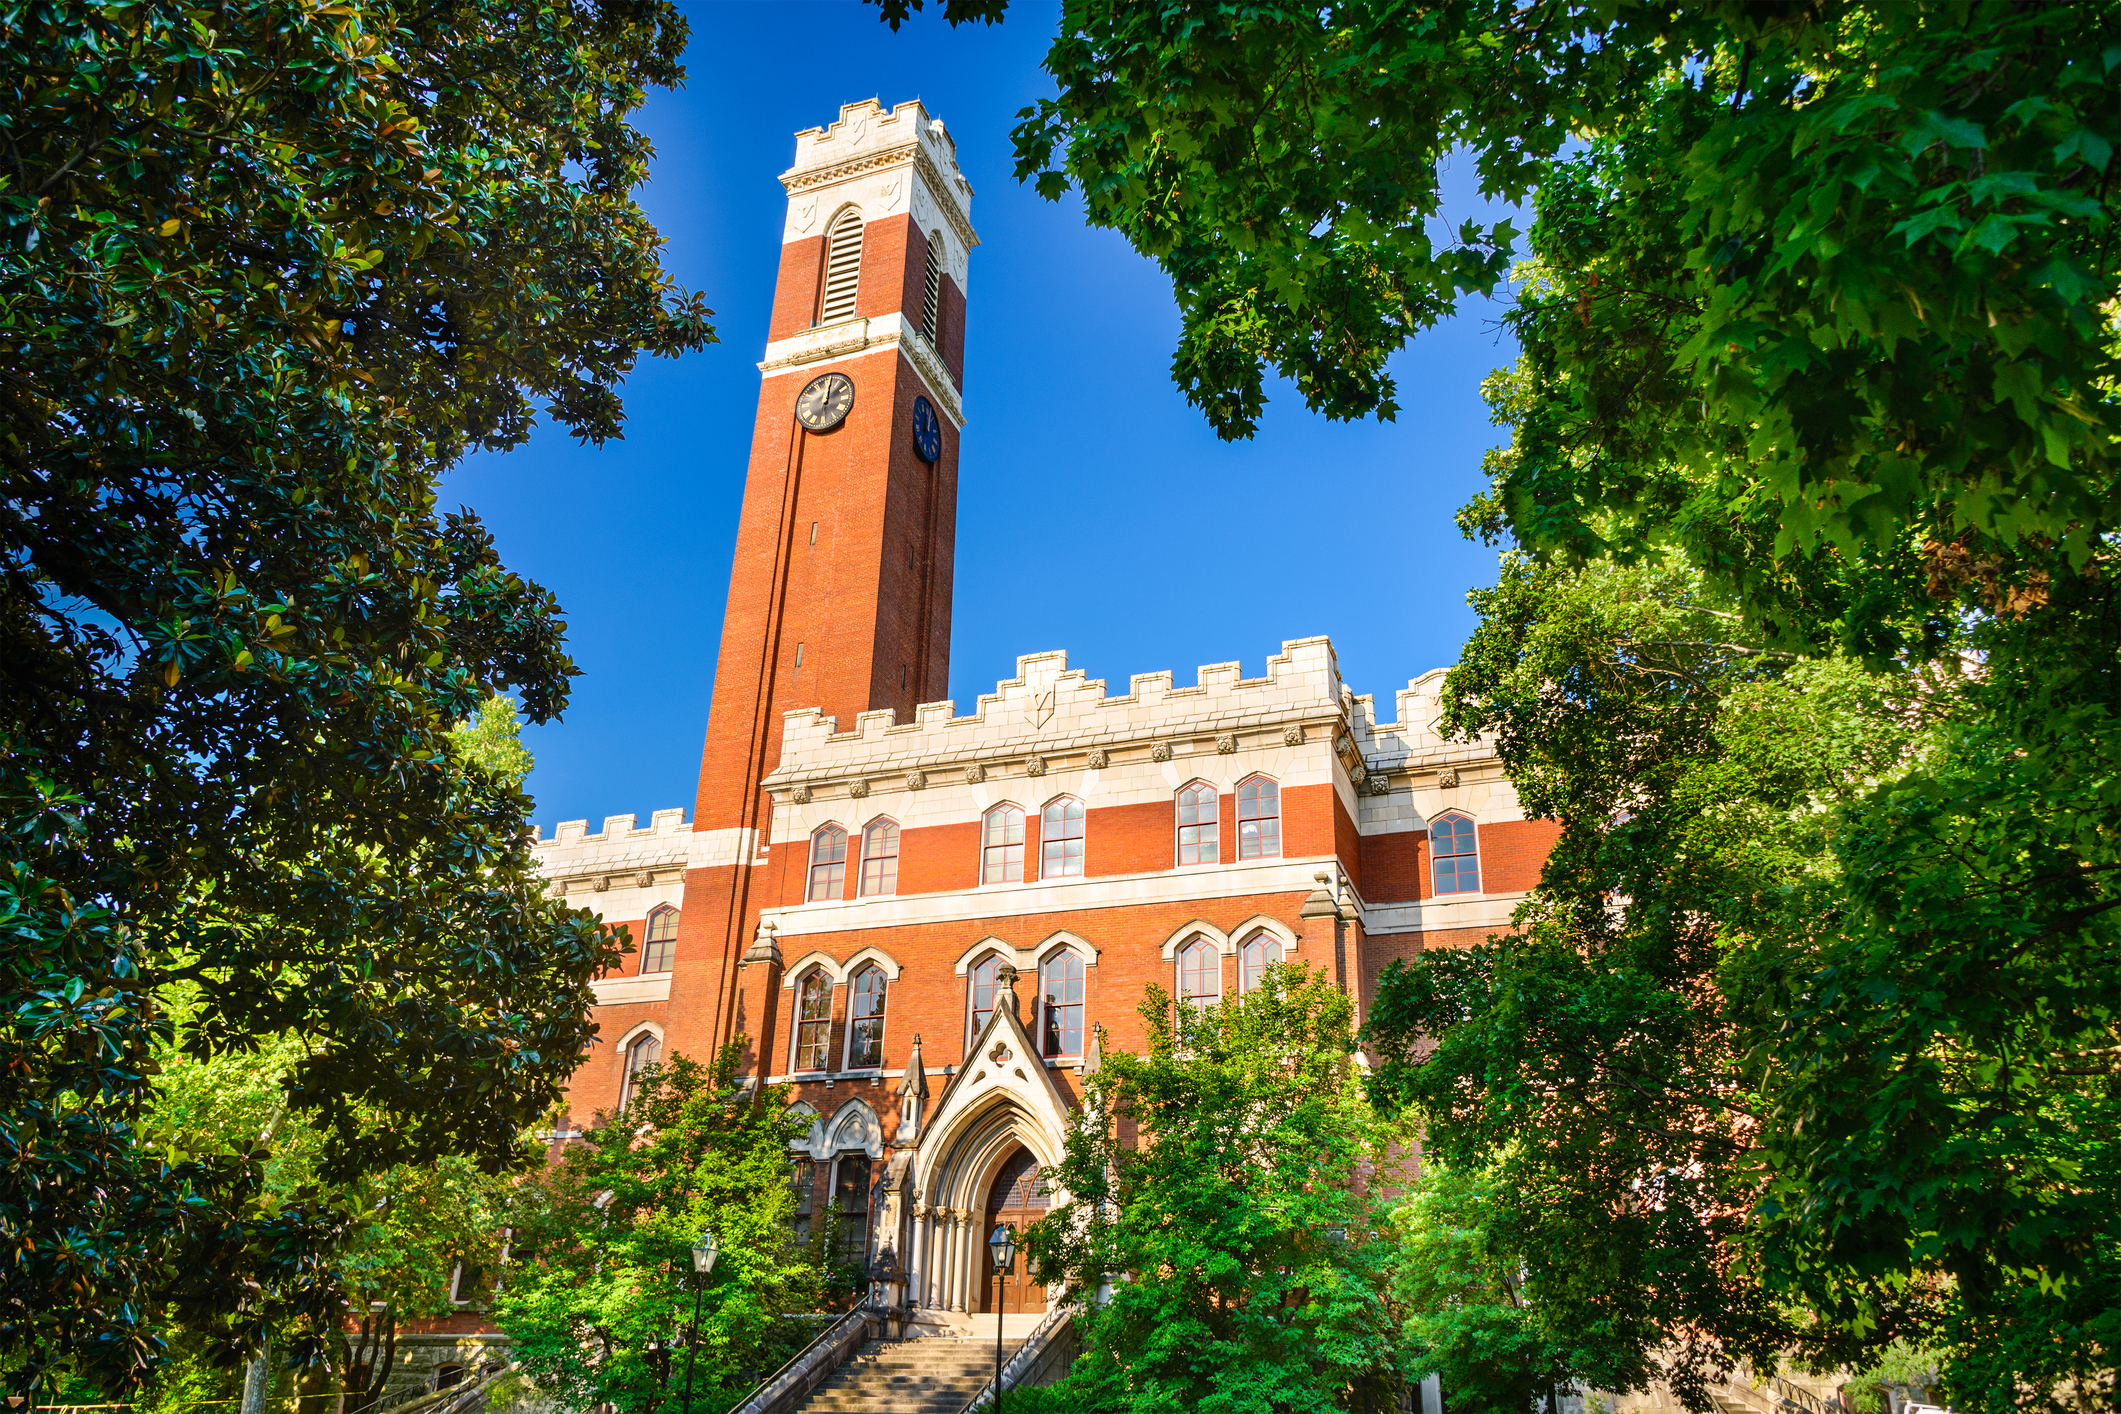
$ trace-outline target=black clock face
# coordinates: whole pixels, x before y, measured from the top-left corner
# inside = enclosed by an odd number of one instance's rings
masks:
[[[806,429],[823,432],[840,424],[851,409],[854,398],[854,388],[850,379],[842,373],[829,373],[815,379],[800,393],[796,406],[796,418]]]
[[[941,436],[939,422],[933,409],[925,397],[917,396],[914,401],[912,425],[913,441],[916,452],[925,461],[932,464],[938,460],[941,448]]]

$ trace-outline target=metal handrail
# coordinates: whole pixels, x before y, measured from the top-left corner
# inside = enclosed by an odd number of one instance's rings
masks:
[[[1834,1408],[1816,1395],[1798,1386],[1778,1374],[1767,1375],[1768,1387],[1785,1402],[1794,1405],[1804,1414],[1836,1414]]]
[[[803,1363],[813,1350],[839,1337],[851,1322],[859,1321],[865,1324],[876,1317],[874,1311],[867,1307],[860,1307],[843,1315],[803,1347],[782,1366],[755,1386],[732,1410],[730,1414],[744,1414],[769,1390]]]
[[[1006,1388],[1013,1373],[1020,1379],[1024,1368],[1039,1355],[1063,1321],[1074,1313],[1074,1306],[1055,1303],[1004,1364],[999,1376],[1002,1386]],[[988,1379],[961,1409],[960,1414],[970,1414],[984,1403],[992,1402],[996,1393],[996,1379]]]

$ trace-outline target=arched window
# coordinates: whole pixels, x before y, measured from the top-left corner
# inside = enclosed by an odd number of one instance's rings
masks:
[[[943,239],[940,229],[929,232],[927,244],[921,330],[933,344],[938,340],[937,318],[938,314]]]
[[[853,317],[856,312],[863,234],[863,217],[858,208],[846,207],[834,219],[827,234],[825,285],[819,324],[829,324]]]
[[[1431,822],[1430,837],[1433,867],[1434,890],[1437,895],[1480,891],[1474,821],[1462,814],[1450,811]]]
[[[827,1067],[827,1046],[831,1014],[832,980],[822,968],[813,970],[803,978],[798,987],[794,1071],[824,1071]]]
[[[1181,789],[1178,795],[1178,864],[1216,863],[1219,858],[1218,798],[1213,787],[1205,783],[1194,783]]]
[[[891,895],[896,893],[899,852],[899,826],[892,820],[880,818],[867,826],[863,832],[860,889],[861,896]]]
[[[984,815],[981,882],[986,883],[1020,881],[1023,876],[1024,848],[1024,812],[1013,804],[1004,804],[993,807]]]
[[[633,1098],[641,1073],[658,1061],[660,1053],[660,1038],[652,1032],[644,1032],[626,1045],[623,1055],[620,1109],[624,1108]]]
[[[1194,937],[1178,953],[1178,981],[1181,1001],[1201,1009],[1219,1002],[1221,984],[1220,957],[1214,944],[1205,938]]]
[[[864,1153],[841,1154],[836,1161],[833,1200],[842,1241],[841,1260],[853,1264],[861,1264],[866,1256],[869,1232],[871,1161]]]
[[[1241,991],[1248,993],[1256,989],[1267,968],[1283,961],[1282,944],[1274,936],[1263,931],[1251,935],[1240,950],[1240,975]]]
[[[873,963],[862,967],[853,979],[850,1004],[847,1064],[849,1068],[881,1067],[884,1035],[887,979],[882,969]]]
[[[842,898],[844,891],[847,848],[847,832],[837,825],[829,824],[813,833],[806,897],[807,902]]]
[[[1079,800],[1063,797],[1046,805],[1042,813],[1041,838],[1041,878],[1080,877],[1084,870],[1084,806]]]
[[[1001,959],[990,953],[971,968],[968,974],[971,1039],[977,1039],[993,1010],[997,984],[997,974]]]
[[[1279,857],[1281,850],[1278,785],[1270,778],[1254,776],[1241,784],[1238,793],[1238,839],[1240,860]]]
[[[1042,1052],[1049,1057],[1082,1055],[1083,1028],[1084,965],[1081,957],[1072,951],[1064,949],[1047,958],[1041,966],[1041,1006],[1043,1011]]]
[[[657,908],[650,913],[646,926],[640,971],[644,975],[669,972],[672,967],[679,914],[676,908],[665,905]]]

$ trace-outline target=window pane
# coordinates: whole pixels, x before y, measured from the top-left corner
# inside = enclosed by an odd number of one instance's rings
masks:
[[[976,965],[970,972],[971,992],[972,1034],[976,1037],[992,1012],[998,964],[998,958],[990,956]]]
[[[1082,960],[1072,952],[1063,952],[1048,959],[1042,968],[1041,1003],[1044,1015],[1043,1053],[1048,1056],[1080,1055],[1082,1050],[1084,971]]]
[[[812,972],[802,982],[799,992],[796,1057],[795,1068],[799,1070],[823,1070],[827,1068],[827,1052],[832,990],[830,980],[823,972]]]
[[[1205,1006],[1219,1000],[1220,988],[1219,958],[1213,946],[1203,940],[1195,940],[1179,953],[1179,976],[1181,999],[1197,1006]]]
[[[828,826],[818,831],[813,837],[809,877],[806,901],[816,901],[841,898],[844,892],[847,835],[845,831],[835,826]]]
[[[860,893],[865,896],[895,894],[896,888],[899,841],[899,828],[894,821],[880,820],[869,825],[863,835]]]

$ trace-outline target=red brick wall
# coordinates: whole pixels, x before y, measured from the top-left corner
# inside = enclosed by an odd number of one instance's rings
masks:
[[[1306,786],[1284,787],[1281,792],[1283,855],[1298,858],[1334,854],[1337,847],[1337,821],[1346,814],[1339,805],[1334,787],[1330,783]],[[1234,800],[1228,807],[1228,813],[1234,820]],[[1344,858],[1352,859],[1353,850],[1343,852]]]
[[[825,238],[821,235],[788,242],[782,246],[779,269],[768,334],[769,341],[786,338],[811,328],[817,313]]]
[[[1415,900],[1429,896],[1427,831],[1411,831],[1361,837],[1360,843],[1361,876],[1364,900],[1370,904]]]
[[[980,836],[980,822],[970,821],[902,830],[898,893],[904,895],[972,888],[978,884]]]
[[[966,299],[952,275],[946,271],[942,276],[938,302],[938,336],[934,341],[952,377],[962,389],[965,377],[964,348],[966,313]]]
[[[1487,892],[1510,892],[1527,891],[1537,886],[1544,861],[1561,831],[1556,821],[1515,821],[1476,825],[1483,887]]]
[[[624,956],[617,964],[600,975],[604,977],[616,977],[637,976],[642,958],[641,952],[645,939],[645,919],[622,920],[605,919],[606,924],[628,928],[634,950]]]
[[[1085,809],[1085,876],[1090,877],[1164,870],[1173,867],[1175,856],[1175,801],[1167,800]]]

